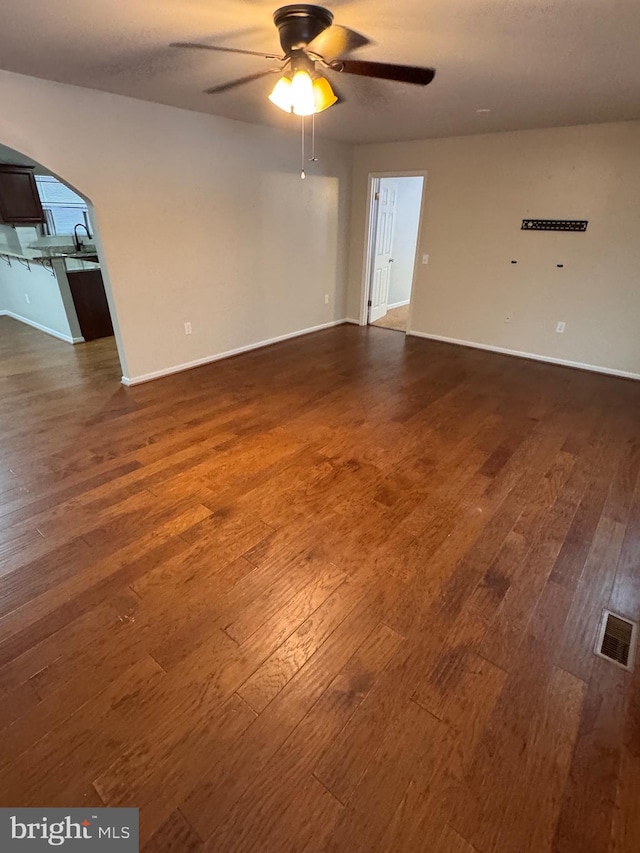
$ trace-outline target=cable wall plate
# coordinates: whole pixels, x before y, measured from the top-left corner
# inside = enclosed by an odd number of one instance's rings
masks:
[[[533,219],[523,219],[522,222],[521,230],[532,231],[562,231],[583,232],[587,230],[588,221],[584,220],[555,220]]]

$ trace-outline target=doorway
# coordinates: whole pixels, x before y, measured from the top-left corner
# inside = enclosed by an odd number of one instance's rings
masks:
[[[406,333],[409,327],[412,294],[416,263],[416,254],[420,230],[425,173],[382,175],[370,176],[370,208],[368,241],[368,260],[364,285],[365,297],[365,322],[371,325]]]
[[[113,351],[114,363],[119,359],[120,349],[113,307],[107,295],[101,244],[96,234],[94,209],[90,200],[41,164],[13,149],[0,145],[0,169],[7,183],[11,178],[16,185],[15,173],[22,180],[17,190],[14,186],[13,196],[4,194],[5,208],[0,226],[0,314],[9,318],[2,321],[5,338],[10,334],[21,343],[26,340],[25,332],[18,329],[18,325],[32,327],[38,334],[29,333],[36,349],[39,334],[59,339],[83,352],[77,356],[89,364],[91,352],[99,350],[101,359],[108,350]],[[83,345],[106,338],[99,348]],[[7,199],[15,206],[9,209]],[[69,364],[75,360],[69,355]]]

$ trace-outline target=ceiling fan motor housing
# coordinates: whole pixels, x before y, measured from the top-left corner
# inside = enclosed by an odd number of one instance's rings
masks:
[[[274,22],[279,32],[280,42],[285,55],[289,56],[293,51],[298,50],[308,44],[333,23],[333,14],[328,10],[322,7],[304,4],[296,4],[282,7],[275,11],[273,16]]]

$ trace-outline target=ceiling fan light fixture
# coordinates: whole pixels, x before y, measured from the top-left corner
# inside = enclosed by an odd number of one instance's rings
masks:
[[[279,79],[268,97],[271,102],[283,111],[301,116],[307,116],[321,112],[336,103],[338,99],[332,89],[328,80],[320,76],[312,78],[306,70],[298,70],[292,78],[285,75]]]
[[[322,66],[330,71],[374,79],[426,87],[434,78],[436,69],[430,68],[351,59],[349,53],[370,43],[368,38],[346,27],[334,24],[332,12],[320,6],[305,4],[292,4],[278,9],[274,12],[273,19],[279,33],[282,55],[203,43],[175,42],[171,46],[256,56],[282,63],[279,70],[282,75],[268,97],[279,109],[303,117],[321,112],[339,101],[328,80],[316,73],[316,66]],[[206,94],[218,94],[269,76],[279,69],[269,68],[205,89]]]

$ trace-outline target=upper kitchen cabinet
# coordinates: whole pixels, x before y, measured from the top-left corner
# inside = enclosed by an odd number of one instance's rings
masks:
[[[5,224],[20,225],[41,223],[45,221],[45,217],[39,196],[32,168],[23,166],[7,165],[0,164],[0,221]]]

